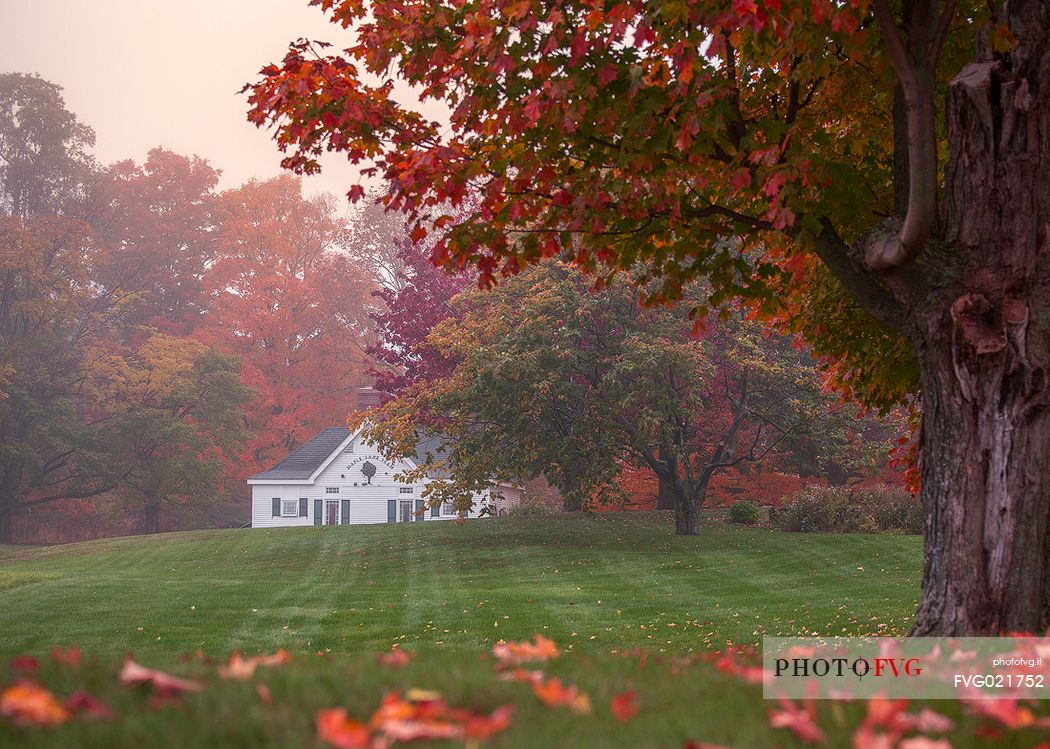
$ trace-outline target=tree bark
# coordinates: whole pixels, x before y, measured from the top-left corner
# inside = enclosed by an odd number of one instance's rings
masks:
[[[658,477],[658,485],[657,510],[673,510],[676,506],[676,502],[673,488],[670,482],[661,477]]]
[[[145,504],[143,506],[143,523],[145,532],[151,534],[155,534],[160,532],[160,520],[159,516],[160,512],[159,502],[155,499],[147,497]]]
[[[563,511],[570,512],[576,512],[582,510],[582,497],[580,493],[580,481],[576,473],[570,468],[563,466],[561,468],[562,478],[561,491]]]
[[[13,526],[13,510],[4,500],[0,500],[0,543],[13,543],[14,539]]]
[[[1027,349],[1016,347],[1029,332],[1017,328],[1010,333],[1015,342],[1001,352],[984,354],[964,350],[971,344],[954,336],[924,351],[923,386],[922,497],[924,509],[924,567],[921,604],[913,630],[916,635],[939,634],[966,635],[1045,631],[1046,576],[1050,482],[1047,460],[1050,455],[1050,412],[1045,406],[1046,369],[1021,360]]]
[[[970,635],[1044,631],[1047,625],[1050,494],[1050,41],[1050,7],[1035,0],[1017,0],[1008,4],[1010,28],[1019,43],[1008,53],[968,65],[950,84],[946,110],[950,155],[945,174],[942,251],[935,248],[925,292],[912,300],[912,338],[919,356],[922,382],[921,498],[924,510],[924,566],[921,601],[913,631],[917,635]]]
[[[697,481],[682,480],[680,476],[667,482],[674,499],[675,519],[675,529],[676,535],[699,535],[699,512],[706,496],[710,475],[710,471],[706,471],[701,474],[702,478]]]
[[[692,502],[681,487],[676,487],[675,496],[675,535],[699,535],[699,502]]]

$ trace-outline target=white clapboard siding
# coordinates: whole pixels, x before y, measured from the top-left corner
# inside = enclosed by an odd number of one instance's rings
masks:
[[[271,527],[288,527],[312,525],[312,503],[314,495],[314,486],[295,486],[257,485],[252,487],[253,499],[252,504],[252,527],[262,528]],[[297,504],[300,497],[305,497],[309,499],[307,517],[272,517],[272,500],[275,496],[283,499],[296,500]]]
[[[412,467],[407,461],[389,460],[355,437],[343,446],[312,480],[295,484],[287,482],[252,483],[252,526],[256,528],[314,526],[315,500],[340,500],[340,524],[346,524],[342,515],[344,501],[349,501],[349,524],[388,523],[389,500],[397,501],[395,519],[400,522],[400,500],[411,500],[415,508],[429,479],[413,483],[402,483],[395,477]],[[488,490],[475,496],[475,506],[467,517],[477,517],[484,506],[493,505],[499,515],[518,503],[520,493],[518,489],[501,486],[502,498],[490,497]],[[283,500],[307,500],[307,516],[272,516],[273,497]],[[411,522],[454,519],[458,515],[440,513],[437,518],[427,507],[422,517]],[[377,469],[370,480],[361,470],[367,460]]]

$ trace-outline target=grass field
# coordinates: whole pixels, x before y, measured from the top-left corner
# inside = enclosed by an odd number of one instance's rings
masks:
[[[477,650],[499,639],[522,639],[539,631],[565,646],[600,651],[635,645],[686,652],[725,643],[756,644],[763,634],[905,632],[918,595],[919,540],[911,537],[795,535],[709,523],[700,537],[675,538],[668,517],[637,513],[590,517],[483,521],[469,523],[196,532],[116,539],[0,554],[0,630],[5,651],[43,651],[58,643],[75,643],[87,650],[167,655],[204,650],[210,654],[283,648],[298,652],[350,653],[388,648],[395,642]]]
[[[731,644],[757,644],[763,634],[906,633],[918,592],[920,541],[911,537],[795,535],[707,522],[699,538],[676,538],[666,515],[634,513],[592,517],[505,519],[453,524],[191,532],[0,552],[0,652],[44,654],[54,646],[80,646],[90,659],[77,671],[42,660],[39,680],[62,696],[81,688],[100,695],[123,717],[117,722],[70,724],[51,731],[0,726],[0,744],[86,746],[316,746],[312,718],[319,708],[341,706],[364,719],[385,691],[413,686],[440,690],[450,702],[487,710],[508,702],[518,705],[513,728],[490,742],[493,747],[680,747],[688,738],[740,747],[795,746],[789,734],[769,728],[759,688],[744,684],[692,656]],[[550,664],[549,672],[589,693],[595,708],[588,717],[547,709],[523,685],[497,680],[487,654],[496,639],[526,640],[536,632],[554,639],[567,654]],[[204,679],[207,689],[161,710],[147,709],[144,694],[119,687],[115,677],[125,652],[148,665]],[[293,663],[258,674],[273,693],[272,706],[259,701],[254,684],[219,680],[213,667],[178,654],[198,652],[221,660],[232,650],[269,653],[280,646],[297,655]],[[609,698],[625,689],[637,691],[642,712],[625,726],[610,719]],[[845,745],[860,708],[836,706],[829,714],[829,745]],[[396,671],[376,663],[375,654],[396,644],[416,655],[410,666]],[[959,725],[953,746],[980,745],[966,716]],[[0,684],[14,678],[0,665]]]

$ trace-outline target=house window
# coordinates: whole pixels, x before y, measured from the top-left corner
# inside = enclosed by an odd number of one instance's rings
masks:
[[[454,503],[450,501],[446,501],[442,503],[441,514],[444,515],[449,515],[456,514]]]
[[[330,495],[335,494],[341,493],[339,487],[325,487],[325,493]]]
[[[282,502],[282,517],[298,516],[298,501],[294,499],[284,499]]]
[[[399,488],[399,494],[412,494],[414,491],[413,487],[407,487],[403,486]]]

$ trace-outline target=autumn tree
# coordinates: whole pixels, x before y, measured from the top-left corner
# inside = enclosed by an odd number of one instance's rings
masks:
[[[1048,619],[1050,392],[1050,338],[1045,317],[1048,205],[1050,90],[1047,79],[1050,14],[1043,0],[1020,0],[984,5],[943,0],[687,2],[679,3],[478,0],[470,3],[319,0],[335,21],[354,31],[353,45],[342,54],[315,53],[307,42],[293,47],[281,65],[268,66],[251,92],[253,122],[275,124],[288,168],[314,172],[322,149],[343,150],[355,163],[370,157],[394,187],[387,204],[413,212],[479,194],[475,220],[458,224],[442,238],[434,259],[472,261],[486,278],[551,254],[595,270],[640,267],[674,297],[695,274],[707,275],[723,296],[745,296],[769,314],[801,309],[800,323],[819,351],[835,353],[846,371],[881,359],[871,351],[902,350],[916,362],[922,401],[922,501],[925,513],[922,597],[914,633],[967,634],[1043,630]],[[448,131],[396,103],[384,78],[392,73],[416,85],[423,99],[441,100],[453,111]],[[814,310],[797,306],[813,281],[834,283],[836,307]],[[854,377],[875,398],[906,382],[875,382]],[[358,78],[358,68],[381,77],[377,86]],[[727,248],[717,237],[740,236],[742,245]],[[858,324],[847,329],[833,324],[849,316]]]
[[[100,338],[126,304],[126,298],[92,286],[90,273],[100,251],[90,238],[90,228],[78,221],[57,216],[23,218],[0,216],[0,372],[4,372],[3,396],[0,400],[0,541],[10,541],[15,513],[30,507],[60,499],[98,496],[117,487],[121,474],[106,452],[98,427],[106,415],[84,411],[81,396],[89,348]]]
[[[451,476],[433,487],[463,505],[494,479],[520,483],[542,474],[563,493],[566,509],[575,510],[613,487],[616,473],[623,459],[649,467],[672,496],[678,534],[695,534],[711,478],[721,470],[767,456],[788,434],[814,426],[815,371],[793,347],[764,345],[754,323],[714,320],[703,334],[691,334],[692,323],[676,308],[640,306],[634,287],[619,281],[593,292],[584,276],[570,267],[549,262],[526,270],[490,291],[464,291],[451,302],[455,315],[435,327],[426,341],[456,365],[447,376],[411,385],[380,411],[369,413],[366,434],[395,452],[414,448],[416,428],[444,437],[446,445],[434,458]]]
[[[98,283],[125,289],[136,294],[135,303],[126,318],[130,323],[145,324],[174,333],[187,334],[198,325],[204,313],[203,275],[214,258],[216,231],[214,212],[219,173],[202,159],[183,156],[155,147],[140,166],[129,160],[109,166],[96,188],[96,208],[92,220],[99,241],[107,245],[109,261],[105,267],[97,268]]]
[[[139,346],[95,351],[85,389],[95,411],[106,416],[100,427],[105,433],[99,441],[115,463],[120,478],[116,490],[141,517],[141,527],[145,532],[158,533],[164,509],[185,514],[217,500],[224,470],[234,461],[245,438],[243,408],[253,395],[240,381],[239,361],[190,339],[154,333]]]
[[[0,541],[11,541],[15,515],[29,507],[59,499],[98,496],[115,487],[120,475],[105,453],[94,428],[100,415],[84,412],[80,395],[89,347],[124,313],[129,299],[122,289],[101,287],[94,282],[94,269],[107,261],[104,249],[96,242],[90,226],[78,218],[93,177],[92,164],[83,149],[93,141],[92,132],[64,107],[60,88],[37,77],[11,74],[0,76],[0,383]]]
[[[402,219],[386,239],[395,249],[396,264],[390,262],[390,270],[396,267],[394,283],[385,284],[375,293],[384,306],[371,315],[376,331],[375,339],[367,349],[378,365],[371,370],[376,388],[384,393],[397,395],[407,387],[447,376],[456,363],[427,341],[433,327],[456,314],[450,302],[459,293],[474,282],[476,275],[469,271],[454,273],[430,263],[431,242],[414,243],[409,236],[409,230]],[[390,226],[392,217],[386,213],[383,225]]]
[[[354,388],[367,382],[365,372],[371,361],[365,352],[369,340],[372,282],[344,253],[337,252],[336,243],[342,228],[329,198],[304,199],[298,179],[286,176],[263,182],[252,182],[221,195],[216,211],[219,228],[215,243],[215,260],[205,276],[208,312],[194,337],[240,358],[243,383],[255,392],[255,397],[245,410],[245,425],[252,437],[244,449],[239,471],[242,475],[270,463],[325,426],[342,423],[354,406]]]
[[[0,73],[0,186],[0,211],[22,217],[32,215],[68,213],[72,205],[84,197],[95,170],[94,161],[87,151],[94,143],[95,133],[66,108],[60,87],[36,75]]]
[[[406,268],[403,256],[407,247],[412,245],[408,238],[410,229],[406,225],[403,214],[386,211],[378,200],[378,195],[373,194],[369,200],[358,205],[356,214],[347,222],[345,231],[339,242],[343,249],[359,267],[370,272],[379,287],[398,293],[407,283],[411,272]]]

